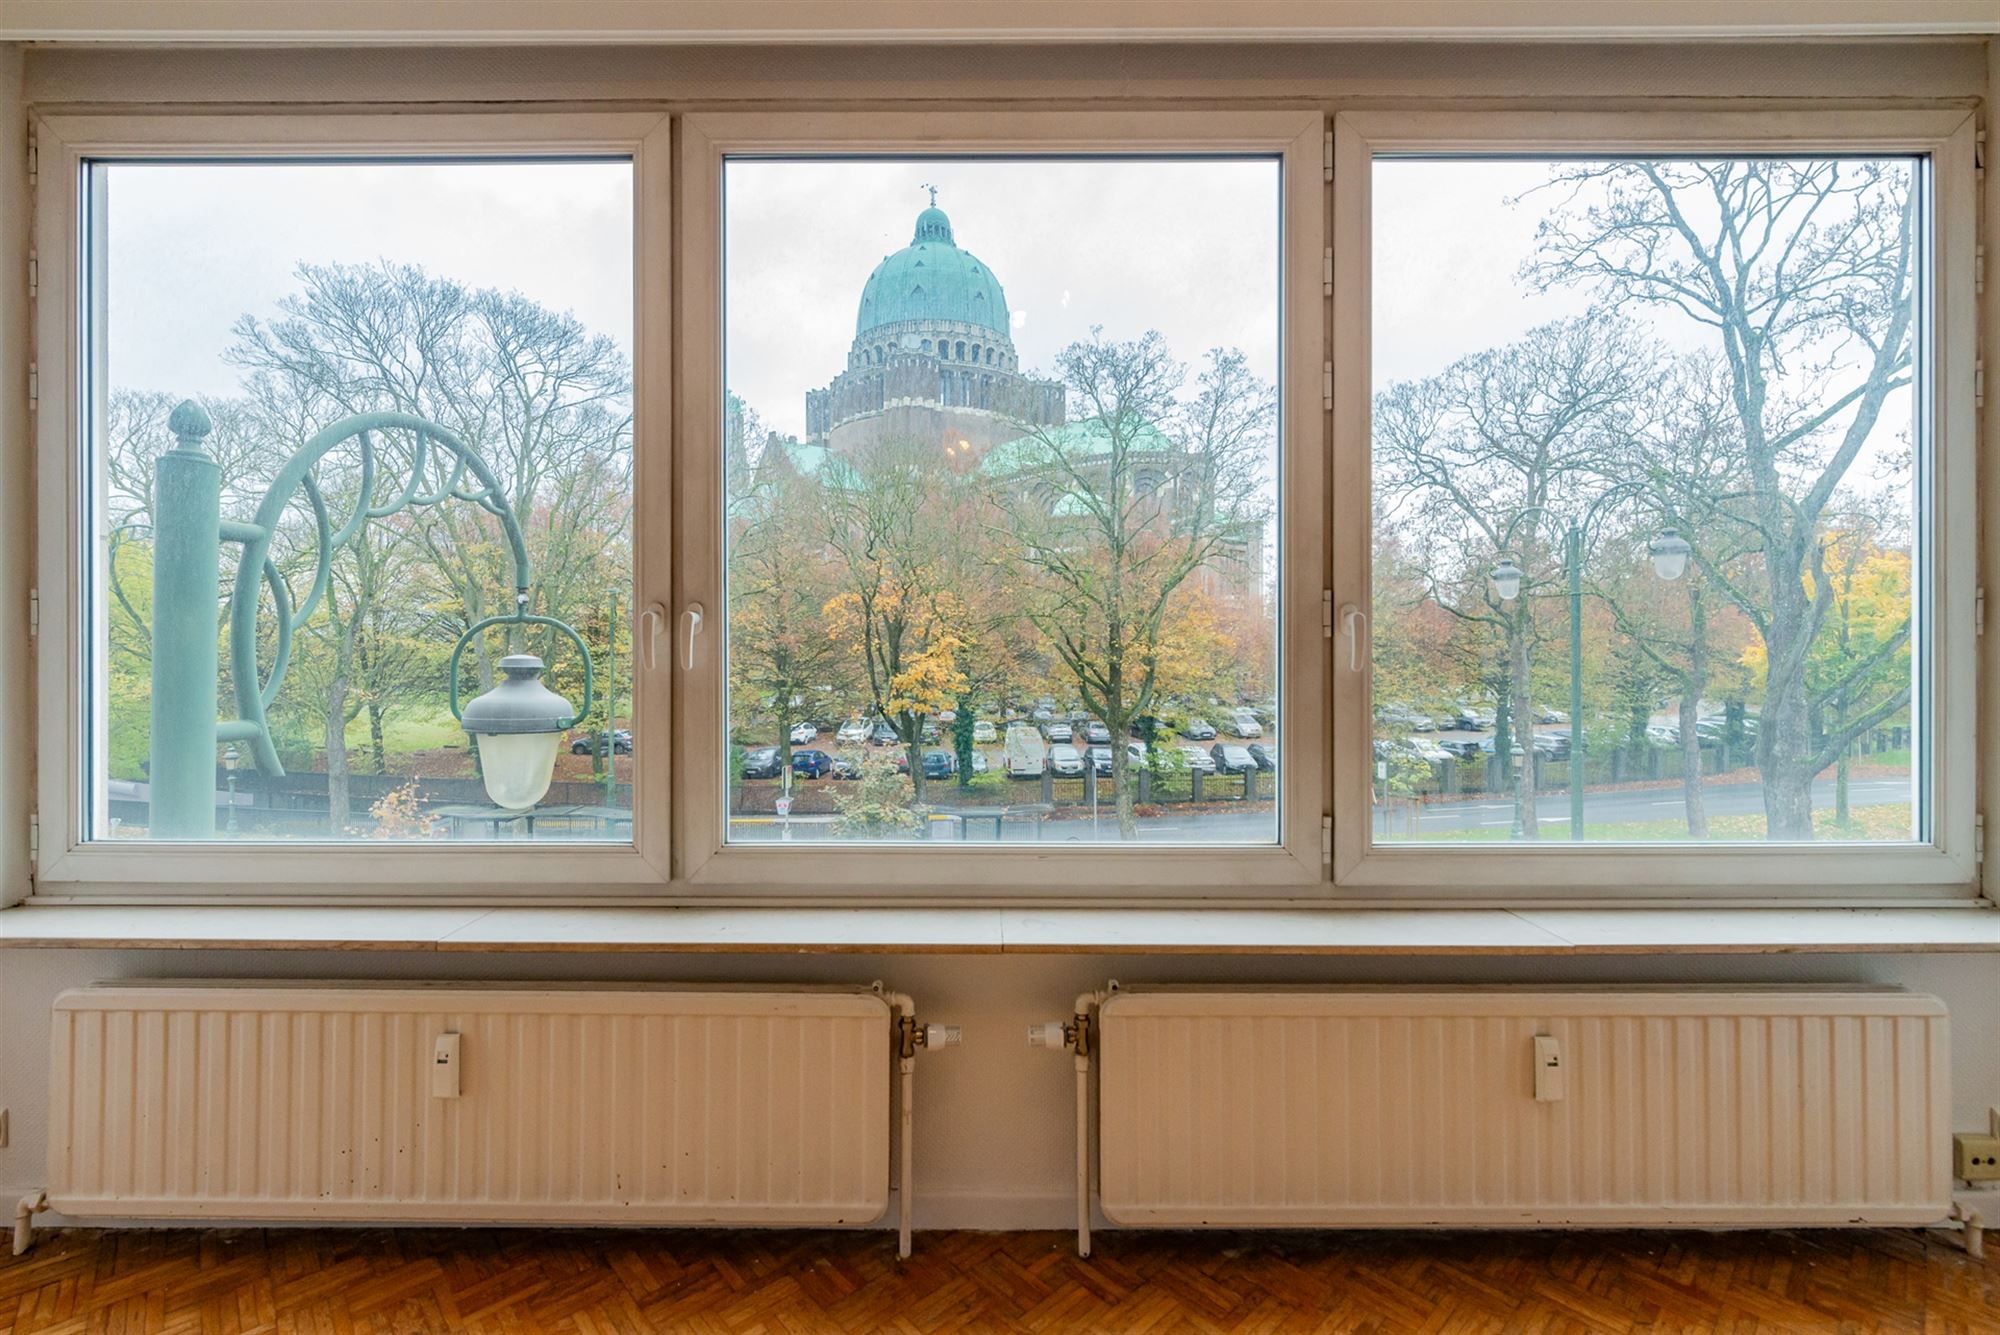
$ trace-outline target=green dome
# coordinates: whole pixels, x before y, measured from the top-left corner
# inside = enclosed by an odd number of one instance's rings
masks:
[[[881,326],[908,321],[952,321],[980,326],[1007,335],[1009,315],[1002,287],[981,260],[956,246],[948,215],[933,205],[919,214],[912,243],[884,259],[871,274],[862,293],[857,320],[857,336]]]

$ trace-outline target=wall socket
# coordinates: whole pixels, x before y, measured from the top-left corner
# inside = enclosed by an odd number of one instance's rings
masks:
[[[1953,1177],[1967,1181],[2000,1181],[2000,1137],[1980,1134],[1958,1133],[1953,1136]]]

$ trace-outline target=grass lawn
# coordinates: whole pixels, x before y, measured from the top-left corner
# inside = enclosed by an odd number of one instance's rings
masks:
[[[446,707],[440,704],[433,713],[411,709],[396,709],[384,721],[384,746],[392,770],[397,757],[416,752],[450,748],[465,749],[469,741],[461,726]],[[347,727],[347,742],[351,751],[360,751],[372,745],[365,711]]]
[[[1911,839],[1912,805],[1904,803],[1855,808],[1847,825],[1838,824],[1831,810],[1815,812],[1815,834],[1820,840],[1894,841]],[[1612,823],[1586,823],[1587,842],[1686,842],[1690,840],[1683,818],[1657,821]],[[1766,822],[1762,814],[1710,817],[1708,841],[1760,841],[1765,837]],[[1509,832],[1503,827],[1451,830],[1424,833],[1416,842],[1509,842]],[[1567,827],[1559,822],[1541,826],[1541,841],[1567,841]]]

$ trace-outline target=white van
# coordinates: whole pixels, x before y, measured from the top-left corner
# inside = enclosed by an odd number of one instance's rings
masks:
[[[1008,777],[1027,778],[1039,778],[1044,773],[1046,765],[1045,743],[1039,729],[1031,723],[1015,722],[1007,726],[1005,745],[1005,767]]]

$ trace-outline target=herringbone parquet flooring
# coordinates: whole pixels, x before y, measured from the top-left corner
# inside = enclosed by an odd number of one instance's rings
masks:
[[[1720,1234],[1100,1234],[1095,1258],[1078,1262],[1067,1234],[922,1234],[911,1262],[895,1262],[891,1237],[878,1233],[748,1233],[457,1231],[74,1231],[43,1235],[28,1257],[0,1261],[0,1335],[33,1332],[446,1332],[936,1332],[1327,1332],[2000,1332],[2000,1261],[1970,1261],[1953,1238],[1911,1231]]]

